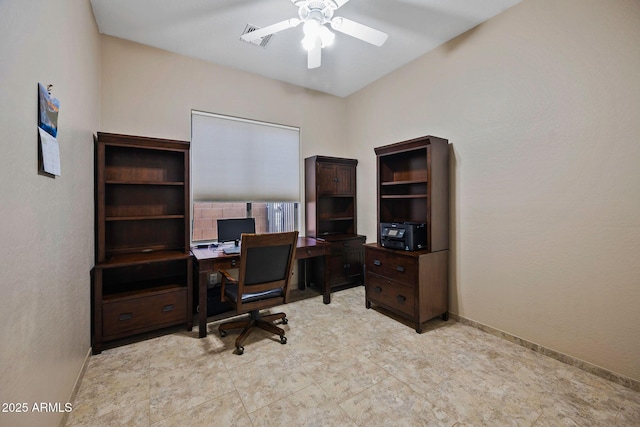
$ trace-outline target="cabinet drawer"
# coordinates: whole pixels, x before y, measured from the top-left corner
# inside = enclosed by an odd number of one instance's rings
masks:
[[[369,250],[365,250],[365,256],[366,270],[402,283],[409,286],[414,286],[417,278],[417,263],[414,258],[387,252]]]
[[[240,258],[238,257],[231,257],[233,258],[228,258],[220,259],[216,260],[214,264],[213,270],[225,270],[235,268],[239,268],[240,262]]]
[[[326,251],[325,247],[319,247],[318,246],[314,247],[298,248],[296,251],[296,259],[303,259],[316,257],[325,255]]]
[[[414,296],[414,288],[402,284],[374,274],[367,273],[367,278],[366,289],[367,299],[400,311],[413,317],[415,315]]]
[[[130,331],[143,330],[151,326],[161,326],[168,323],[176,323],[187,320],[187,293],[186,288],[162,294],[146,296],[142,295],[129,299],[114,301],[104,301],[103,306],[103,336],[108,336]]]

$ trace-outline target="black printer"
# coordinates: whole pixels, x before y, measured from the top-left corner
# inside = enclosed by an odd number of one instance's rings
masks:
[[[426,232],[426,223],[405,222],[401,223],[380,223],[380,234],[381,238],[380,245],[386,248],[410,251],[422,249],[426,248],[427,237]]]

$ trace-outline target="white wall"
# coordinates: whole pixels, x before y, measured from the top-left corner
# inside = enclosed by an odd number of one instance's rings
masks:
[[[0,402],[23,402],[28,404],[30,412],[35,402],[67,403],[90,346],[90,271],[93,265],[94,242],[93,221],[93,134],[98,126],[99,66],[99,35],[88,0],[2,0],[0,6],[0,145],[2,150],[0,173],[0,302]],[[38,174],[37,151],[37,83],[53,84],[53,94],[60,100],[59,133],[61,176],[54,179]],[[63,416],[59,413],[0,414],[0,425],[55,425]]]
[[[359,231],[375,241],[375,147],[429,134],[448,138],[452,144],[451,178],[452,238],[450,305],[451,312],[640,381],[640,263],[637,258],[640,251],[640,78],[640,2],[632,0],[527,0],[346,99],[349,155],[358,158]]]

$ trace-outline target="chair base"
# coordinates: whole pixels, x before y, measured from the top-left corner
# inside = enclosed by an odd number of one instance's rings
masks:
[[[286,344],[285,331],[273,323],[275,320],[282,319],[282,324],[287,324],[286,313],[278,313],[262,316],[260,316],[259,311],[255,310],[249,313],[249,318],[244,320],[228,322],[220,325],[218,329],[220,334],[223,337],[227,335],[226,331],[233,329],[243,329],[242,331],[235,341],[236,350],[238,354],[243,354],[244,350],[243,344],[245,340],[256,327],[280,336],[280,340],[281,344]]]

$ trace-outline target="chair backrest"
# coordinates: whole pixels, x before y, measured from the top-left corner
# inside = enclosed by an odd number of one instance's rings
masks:
[[[288,299],[288,288],[291,278],[297,243],[298,231],[293,232],[258,234],[243,234],[242,239],[238,283],[238,299],[236,307],[237,312],[244,312],[266,308],[286,303]],[[242,303],[242,295],[267,292],[276,289],[283,289],[277,297]]]

